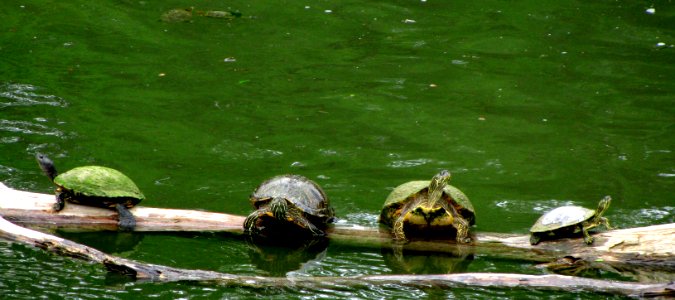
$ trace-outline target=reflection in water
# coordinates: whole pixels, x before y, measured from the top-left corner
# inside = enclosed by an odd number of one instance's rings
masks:
[[[405,250],[395,246],[391,249],[383,248],[382,253],[386,265],[391,269],[394,274],[442,274],[461,273],[466,271],[473,260],[473,254],[467,254],[455,255],[447,253],[440,253],[424,252]]]
[[[326,255],[326,251],[328,244],[328,239],[324,238],[320,238],[311,240],[299,241],[296,239],[265,239],[253,237],[247,240],[250,251],[249,254],[252,262],[261,270],[268,272],[270,276],[300,275],[309,273]]]
[[[57,231],[58,235],[66,239],[79,243],[84,244],[108,254],[117,254],[127,252],[133,252],[143,239],[145,235],[131,232],[98,231],[96,232],[79,232]]]
[[[627,262],[623,265],[614,263],[610,265],[601,260],[593,261],[589,261],[569,256],[565,256],[551,262],[538,265],[536,267],[553,273],[571,276],[577,276],[589,278],[604,279],[627,281],[634,281],[646,283],[672,282],[675,278],[675,266],[667,263],[660,263],[641,265],[637,265]]]

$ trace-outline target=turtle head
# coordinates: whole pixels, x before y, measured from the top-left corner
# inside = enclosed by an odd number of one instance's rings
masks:
[[[44,174],[50,178],[53,182],[54,179],[57,175],[57,171],[52,160],[47,157],[46,155],[39,153],[37,153],[35,157],[38,163]]]
[[[288,210],[287,200],[283,198],[280,197],[276,197],[271,200],[270,205],[270,209],[272,213],[276,219],[282,221],[286,220],[286,214]]]
[[[596,216],[599,217],[609,208],[611,201],[611,197],[608,195],[601,199],[598,205],[598,207],[596,211]]]
[[[428,206],[431,210],[441,198],[443,191],[451,177],[451,173],[446,170],[443,170],[437,174],[431,179],[428,190]]]

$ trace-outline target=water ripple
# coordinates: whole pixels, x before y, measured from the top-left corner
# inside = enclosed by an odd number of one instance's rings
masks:
[[[47,95],[38,93],[38,88],[30,84],[10,83],[0,84],[0,108],[18,106],[23,106],[46,105],[58,107],[67,107],[67,102],[61,98],[54,95]]]
[[[64,135],[62,131],[52,128],[42,124],[32,122],[16,120],[6,120],[2,119],[4,120],[0,120],[0,131],[5,131],[26,134],[31,134],[49,136],[56,136],[60,137]],[[18,141],[16,138],[3,138],[0,143],[12,143]]]
[[[378,225],[378,220],[379,216],[378,214],[362,212],[358,212],[356,213],[350,213],[340,218],[337,222],[338,225],[345,225],[368,226],[372,227]]]
[[[578,205],[573,202],[568,200],[546,199],[542,199],[534,201],[525,201],[513,199],[502,199],[494,201],[494,205],[501,208],[506,212],[517,213],[531,211],[541,214],[549,211],[557,207],[563,206],[574,205]]]
[[[248,160],[265,159],[283,155],[283,152],[276,150],[259,148],[251,143],[231,140],[224,140],[224,141],[212,147],[210,152],[220,155],[224,159],[239,159]]]
[[[388,166],[392,168],[405,168],[414,167],[427,164],[432,162],[432,160],[431,159],[419,158],[420,159],[403,160],[399,160],[391,162]]]

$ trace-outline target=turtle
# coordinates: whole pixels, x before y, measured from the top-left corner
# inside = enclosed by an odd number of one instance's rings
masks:
[[[334,210],[330,205],[328,197],[318,184],[301,175],[279,175],[264,182],[250,195],[250,201],[256,210],[249,214],[244,223],[245,234],[265,236],[264,231],[272,231],[290,233],[289,227],[316,237],[326,236],[324,230],[327,224],[334,221]]]
[[[166,12],[162,14],[160,18],[162,22],[170,23],[174,23],[187,22],[192,20],[193,13],[194,7],[179,9],[173,9]]]
[[[423,235],[434,232],[446,235],[448,230],[455,234],[455,238],[458,243],[470,243],[469,227],[475,224],[475,211],[472,204],[466,195],[458,189],[446,183],[452,178],[450,173],[446,170],[442,170],[429,181],[412,181],[401,184],[392,191],[387,198],[381,211],[379,222],[388,226],[393,229],[394,240],[406,241],[408,235]]]
[[[207,11],[199,11],[198,14],[203,16],[212,18],[229,19],[233,19],[242,15],[239,13],[232,12],[228,11],[221,11],[209,10]]]
[[[37,153],[36,158],[41,169],[57,187],[55,191],[57,201],[53,208],[57,212],[63,209],[66,201],[77,204],[114,209],[118,212],[118,227],[124,231],[132,231],[136,224],[135,217],[127,210],[142,201],[145,197],[133,181],[121,172],[111,168],[100,166],[87,166],[77,167],[59,175],[53,161],[43,154]]]
[[[531,245],[536,245],[543,239],[549,239],[562,237],[582,233],[585,243],[589,245],[593,243],[593,238],[589,235],[588,230],[602,224],[608,229],[612,229],[607,218],[601,216],[609,208],[611,201],[611,196],[606,196],[600,200],[596,210],[589,209],[579,206],[564,206],[556,208],[544,214],[537,220],[530,230],[531,235],[530,240]]]

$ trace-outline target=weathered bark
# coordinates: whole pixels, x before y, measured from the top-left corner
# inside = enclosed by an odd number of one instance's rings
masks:
[[[471,234],[474,241],[471,245],[459,245],[449,240],[435,240],[413,241],[403,246],[405,250],[413,251],[442,252],[460,255],[472,253],[504,258],[546,263],[555,261],[565,256],[573,257],[577,268],[570,266],[568,271],[572,274],[582,268],[603,269],[646,282],[654,282],[675,280],[675,223],[636,228],[613,230],[595,234],[595,243],[591,246],[585,245],[581,239],[564,239],[543,242],[535,246],[531,246],[527,235],[488,233],[475,232]],[[115,211],[77,205],[68,203],[63,211],[55,214],[50,210],[55,200],[53,195],[34,193],[9,189],[0,182],[0,215],[13,222],[28,225],[67,227],[76,228],[80,230],[115,230],[117,222]],[[138,206],[130,210],[137,219],[136,231],[208,231],[241,234],[244,217],[226,214],[189,210],[150,208]],[[328,229],[328,236],[332,242],[355,246],[372,248],[391,247],[392,240],[388,231],[377,228],[354,226],[335,226]]]
[[[33,246],[63,255],[102,264],[110,271],[122,273],[136,279],[160,282],[185,281],[198,281],[204,284],[211,284],[231,286],[291,288],[296,287],[318,289],[348,287],[352,288],[382,286],[394,284],[420,288],[434,286],[447,288],[472,286],[496,288],[514,288],[580,292],[594,292],[623,295],[637,297],[675,296],[675,284],[671,283],[648,284],[612,281],[557,275],[529,275],[494,273],[471,273],[432,275],[379,275],[347,277],[297,277],[293,278],[248,276],[241,276],[210,271],[182,269],[159,265],[143,263],[106,254],[93,248],[51,235],[18,226],[0,217],[0,237],[13,241]]]

